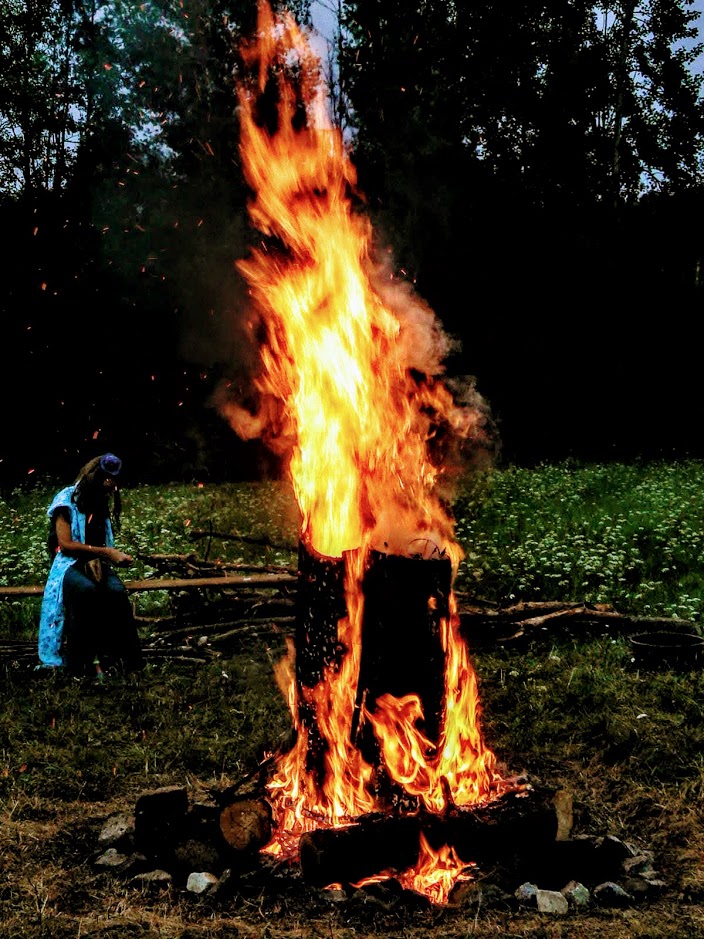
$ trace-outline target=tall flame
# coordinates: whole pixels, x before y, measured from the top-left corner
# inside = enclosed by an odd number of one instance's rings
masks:
[[[243,61],[256,78],[238,85],[243,169],[253,194],[248,213],[262,240],[238,266],[247,281],[259,319],[251,328],[262,336],[257,413],[230,402],[222,408],[240,437],[262,436],[274,445],[290,444],[290,476],[301,514],[301,540],[325,558],[345,558],[347,614],[338,625],[339,643],[346,651],[339,668],[329,668],[316,688],[304,690],[326,745],[323,781],[306,772],[307,730],[300,718],[293,664],[295,648],[278,667],[277,678],[288,699],[297,736],[293,749],[278,758],[276,775],[268,787],[279,833],[267,850],[292,855],[298,835],[317,826],[338,826],[378,808],[369,784],[372,771],[353,744],[351,729],[359,671],[363,601],[361,582],[370,548],[405,556],[412,542],[423,539],[452,561],[453,573],[462,557],[442,489],[445,468],[436,454],[438,439],[481,439],[484,417],[481,407],[458,403],[441,376],[451,345],[429,307],[375,255],[372,224],[361,209],[356,175],[341,134],[328,120],[318,64],[302,31],[287,13],[274,16],[265,0],[260,0],[257,37],[243,47]],[[491,798],[497,783],[493,754],[483,746],[476,681],[459,629],[455,601],[442,625],[445,660],[445,698],[441,737],[434,745],[419,734],[420,699],[383,696],[369,714],[390,777],[434,812]],[[405,876],[433,899],[447,894],[447,882],[460,876],[462,865],[445,853],[425,852],[417,870]]]

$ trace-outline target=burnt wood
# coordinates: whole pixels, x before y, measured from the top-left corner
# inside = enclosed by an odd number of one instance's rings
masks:
[[[357,824],[335,829],[318,829],[304,834],[299,841],[299,853],[302,876],[305,882],[313,886],[324,887],[337,883],[345,885],[354,884],[383,872],[398,872],[413,866],[418,858],[419,849],[420,819],[416,816],[397,818],[389,816],[375,816],[363,819]]]
[[[299,718],[308,735],[306,769],[322,783],[326,744],[319,731],[314,706],[306,692],[316,687],[324,678],[326,669],[338,669],[344,652],[338,640],[338,623],[347,613],[345,593],[345,559],[322,556],[302,540],[299,547],[299,569],[295,613],[295,670]]]
[[[299,845],[302,876],[307,883],[320,887],[338,883],[353,885],[366,878],[384,873],[395,874],[412,867],[418,859],[421,832],[434,850],[449,844],[463,863],[488,867],[498,863],[512,871],[541,858],[554,847],[557,830],[557,818],[551,795],[528,790],[506,794],[496,801],[467,809],[453,808],[441,816],[423,812],[410,816],[376,815],[362,819],[356,824],[336,829],[317,829],[302,836]]]
[[[423,559],[385,554],[371,551],[363,581],[364,604],[360,669],[355,714],[353,721],[353,738],[368,762],[377,767],[381,761],[371,725],[363,719],[364,708],[373,712],[378,698],[387,693],[398,698],[415,693],[421,700],[424,717],[422,731],[433,743],[438,740],[443,711],[445,660],[441,639],[441,619],[449,617],[449,603],[452,581],[452,570],[449,558]]]

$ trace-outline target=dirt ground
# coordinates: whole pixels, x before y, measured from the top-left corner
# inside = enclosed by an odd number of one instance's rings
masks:
[[[124,803],[53,803],[32,797],[4,805],[0,821],[0,939],[91,937],[139,937],[145,939],[194,939],[200,937],[290,939],[363,939],[374,936],[411,939],[432,936],[454,939],[470,937],[523,937],[533,939],[627,939],[697,939],[704,936],[704,910],[694,897],[683,896],[676,886],[664,888],[661,894],[620,909],[592,908],[560,916],[544,914],[520,906],[510,897],[468,885],[453,902],[440,908],[415,895],[383,884],[349,893],[307,887],[296,870],[267,884],[244,880],[220,898],[196,897],[177,884],[154,888],[134,887],[124,877],[97,869],[94,863],[100,853],[97,838],[108,816],[134,808]]]

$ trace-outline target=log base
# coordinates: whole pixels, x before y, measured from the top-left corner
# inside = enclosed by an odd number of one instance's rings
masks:
[[[449,844],[463,863],[483,866],[501,864],[512,869],[529,857],[539,858],[555,841],[559,824],[552,794],[527,788],[506,794],[495,801],[468,809],[452,808],[442,816],[424,812],[407,816],[377,815],[361,818],[358,823],[337,829],[320,829],[304,834],[300,840],[299,850],[302,875],[305,882],[318,888],[334,884],[353,885],[383,873],[392,876],[413,867],[418,859],[421,833],[434,850]]]

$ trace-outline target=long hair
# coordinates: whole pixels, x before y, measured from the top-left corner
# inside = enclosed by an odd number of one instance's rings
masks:
[[[120,491],[115,479],[116,488],[110,493],[106,491],[103,483],[108,476],[100,466],[101,456],[92,459],[81,468],[75,480],[75,489],[72,498],[79,510],[85,514],[94,513],[103,515],[110,519],[114,530],[119,530],[122,506]]]

